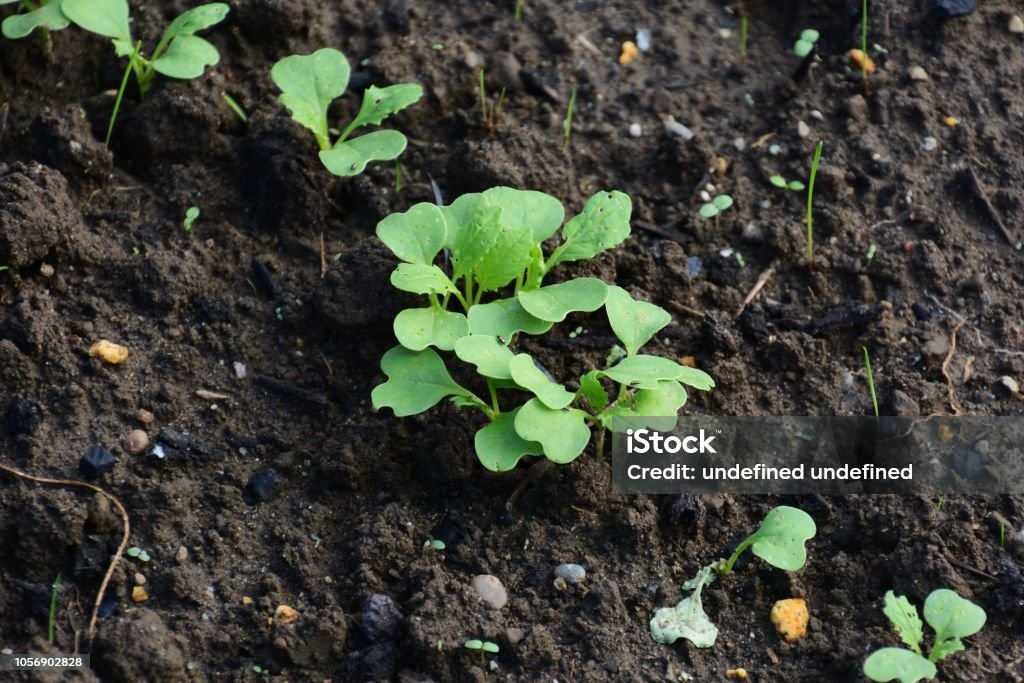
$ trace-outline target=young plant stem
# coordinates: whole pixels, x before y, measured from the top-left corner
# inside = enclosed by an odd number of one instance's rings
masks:
[[[746,539],[738,545],[732,554],[724,564],[720,564],[720,567],[715,570],[719,575],[726,575],[731,573],[734,565],[738,558],[742,553],[744,551],[754,543],[754,537],[752,536]]]
[[[867,377],[869,388],[876,420],[879,418],[879,411],[874,381],[870,362],[869,353],[866,347],[862,347],[863,350]]]
[[[807,250],[806,257],[808,270],[813,272],[813,200],[816,175],[818,168],[823,147],[823,140],[818,143],[815,151],[808,183],[806,224],[807,228]]]
[[[130,74],[135,67],[135,61],[141,48],[141,40],[137,42],[135,49],[130,57],[119,88],[117,94],[113,110],[108,125],[105,141],[105,145],[109,147],[113,129],[121,104]]]
[[[564,138],[563,151],[567,151],[569,147],[571,139],[572,125],[574,114],[577,90],[574,86],[570,96],[566,117],[563,122]]]
[[[491,378],[487,378],[487,384],[492,404],[492,408],[494,412],[495,417],[501,414],[496,391]]]
[[[61,575],[59,571],[52,586],[52,590],[48,622],[48,639],[51,644],[55,639],[55,629],[57,602],[61,581]]]
[[[748,17],[744,9],[740,19],[740,40],[741,38],[740,55],[741,59],[745,60],[747,56],[748,28]]]

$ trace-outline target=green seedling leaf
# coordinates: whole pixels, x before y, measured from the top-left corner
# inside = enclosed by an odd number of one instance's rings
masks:
[[[272,80],[282,92],[279,102],[290,110],[293,119],[313,132],[322,151],[328,150],[330,146],[327,112],[329,104],[344,92],[349,80],[350,68],[346,57],[339,51],[329,48],[323,48],[310,55],[293,55],[283,58],[274,65],[271,71]],[[78,2],[91,3],[95,0],[78,0]]]
[[[705,567],[698,573],[694,585],[694,593],[681,601],[675,607],[658,609],[650,622],[651,636],[657,643],[671,644],[680,638],[688,639],[695,647],[702,648],[712,647],[717,639],[718,629],[708,618],[702,607],[701,592],[704,586],[712,580],[712,567]]]
[[[451,377],[442,360],[434,350],[428,349],[418,352],[400,346],[390,349],[381,359],[381,370],[389,378],[386,382],[374,388],[371,397],[373,407],[378,410],[384,407],[391,407],[397,417],[402,417],[422,413],[435,405],[446,396],[472,397],[471,393],[456,383]]]
[[[488,205],[501,207],[501,224],[530,230],[533,244],[539,244],[554,235],[564,220],[564,208],[559,200],[542,192],[515,189],[507,187],[496,187],[486,190],[481,196]]]
[[[928,657],[933,663],[965,648],[960,639],[975,634],[984,626],[987,617],[985,611],[979,606],[961,597],[954,591],[947,589],[939,589],[931,593],[926,599],[924,607],[924,619],[936,632],[935,643]]]
[[[535,317],[526,311],[516,298],[508,298],[485,304],[473,305],[468,314],[470,330],[473,335],[487,335],[509,340],[515,334],[522,332],[532,335],[537,335],[545,333],[552,327],[553,323]]]
[[[499,653],[500,649],[498,645],[494,643],[489,641],[485,641],[482,646],[482,650],[486,652],[494,654]]]
[[[428,539],[423,546],[424,549],[429,549],[441,551],[446,549],[446,544],[442,541],[438,539]]]
[[[399,290],[420,294],[428,294],[435,293],[442,294],[456,291],[455,287],[441,269],[434,265],[427,265],[415,263],[402,263],[392,273],[390,279],[392,285]]]
[[[469,335],[469,325],[465,315],[455,312],[450,312],[438,307],[432,307],[408,309],[401,311],[395,318],[393,327],[397,339],[402,346],[413,351],[419,351],[431,346],[450,351],[454,349],[455,342],[460,338]]]
[[[533,290],[520,290],[517,296],[522,307],[534,317],[551,322],[562,322],[570,312],[577,311],[591,312],[601,307],[605,302],[608,291],[607,284],[595,278],[578,278],[570,281]]]
[[[345,177],[359,175],[370,161],[386,161],[396,159],[407,147],[407,139],[402,133],[392,130],[381,130],[372,132],[350,140],[336,143],[332,149],[320,151],[319,157],[326,168],[334,175]]]
[[[643,354],[626,357],[615,366],[602,372],[604,375],[617,382],[632,388],[647,389],[658,389],[660,381],[667,380],[675,380],[681,377],[686,368],[672,360]]]
[[[638,416],[672,416],[677,415],[680,408],[686,403],[688,396],[684,387],[678,381],[667,380],[658,382],[657,389],[642,389],[637,391],[632,400],[632,411]]]
[[[701,217],[705,219],[709,219],[719,215],[720,211],[714,204],[709,202],[701,206],[698,212]]]
[[[773,566],[786,571],[795,571],[801,568],[806,561],[806,553],[805,542],[816,534],[816,526],[810,515],[800,509],[787,506],[778,506],[767,514],[759,529],[753,536],[752,552],[759,557]]]
[[[464,646],[466,649],[477,650],[481,650],[483,647],[483,642],[478,639],[472,639],[465,642]]]
[[[189,36],[219,23],[226,17],[230,9],[226,3],[210,3],[193,7],[179,15],[171,24],[166,31],[164,37],[166,39],[173,39],[180,36]]]
[[[501,208],[486,206],[480,203],[466,224],[459,227],[455,244],[452,250],[453,272],[453,280],[457,281],[475,270],[484,258],[495,246],[500,234]]]
[[[446,221],[440,210],[436,205],[428,203],[418,203],[403,213],[392,213],[379,222],[376,229],[377,236],[398,258],[405,262],[430,266],[446,241]]]
[[[158,72],[169,77],[181,79],[187,79],[196,78],[202,75],[207,67],[217,64],[220,58],[218,51],[213,45],[201,37],[190,35],[184,35],[176,38],[172,41],[166,51],[157,59],[153,61],[153,68]]]
[[[135,546],[131,546],[124,552],[128,557],[137,558],[141,554],[142,550],[141,548]]]
[[[794,45],[794,54],[797,56],[802,58],[808,55],[814,47],[813,43],[803,40],[798,40]]]
[[[782,176],[778,175],[774,175],[769,178],[769,182],[773,185],[779,188],[786,188],[787,182]]]
[[[187,208],[183,222],[183,228],[186,233],[190,232],[193,226],[193,225],[200,215],[200,209],[195,206]]]
[[[517,384],[534,393],[541,402],[549,408],[556,410],[567,407],[575,399],[575,394],[566,390],[563,385],[557,383],[548,378],[537,366],[533,358],[528,354],[522,353],[514,356],[509,363],[509,367],[512,378]]]
[[[803,182],[794,180],[795,181],[789,181],[787,185],[788,189],[792,191],[803,191],[806,187]]]
[[[671,316],[667,311],[651,303],[636,300],[625,290],[617,286],[610,286],[608,292],[605,307],[612,330],[623,343],[629,355],[633,355],[657,333],[671,321]]]
[[[517,408],[509,412],[502,413],[475,434],[474,445],[477,456],[483,466],[490,471],[497,472],[510,471],[516,467],[520,459],[527,455],[543,455],[544,449],[540,443],[523,439],[516,431],[515,420],[521,408]]]
[[[49,0],[51,1],[29,12],[8,16],[2,23],[2,35],[9,39],[17,39],[24,38],[37,28],[41,28],[53,31],[64,29],[71,23],[68,17],[62,12],[60,0]],[[8,2],[17,2],[20,0],[8,0]]]
[[[806,29],[801,32],[800,39],[809,42],[813,44],[817,42],[820,36],[819,32],[814,29]]]
[[[537,398],[532,398],[520,408],[514,422],[516,433],[525,440],[540,443],[547,458],[558,464],[565,464],[572,461],[583,451],[590,439],[590,430],[586,422],[586,413],[580,410],[571,408],[559,410],[554,410],[547,407]]]
[[[459,359],[476,366],[479,373],[484,376],[496,379],[512,379],[510,368],[510,363],[514,356],[513,352],[494,335],[471,334],[462,337],[455,342],[454,351]],[[476,307],[470,312],[470,326],[472,329],[472,312]]]
[[[363,100],[360,110],[347,129],[349,132],[359,127],[369,125],[380,125],[388,116],[416,103],[423,95],[423,88],[419,84],[398,84],[380,88],[372,85],[364,91]]]
[[[597,411],[603,411],[607,406],[609,402],[609,395],[599,380],[600,371],[594,370],[583,375],[580,379],[580,385],[582,393],[587,399],[592,407]]]
[[[495,291],[515,280],[529,265],[531,258],[531,248],[534,244],[532,233],[528,225],[509,224],[506,220],[504,209],[498,209],[500,213],[494,244],[484,255],[477,264],[474,271],[474,277],[482,291]]]
[[[871,654],[864,663],[863,668],[865,676],[874,681],[883,683],[896,680],[902,683],[916,683],[921,680],[933,679],[937,674],[937,670],[934,664],[919,654],[900,648],[883,648]]]
[[[129,7],[126,0],[61,0],[61,10],[68,19],[83,29],[113,39],[118,55],[123,56],[133,51],[131,33],[129,25]],[[127,52],[122,51],[127,45]]]
[[[731,196],[727,195],[718,195],[710,202],[720,211],[724,211],[733,206],[733,200]]]
[[[482,193],[468,193],[456,198],[450,205],[438,207],[445,219],[447,226],[447,235],[444,247],[450,250],[454,250],[458,241],[458,237],[462,229],[472,221],[482,201]]]
[[[701,370],[682,365],[683,370],[677,379],[681,383],[692,387],[699,390],[706,391],[715,387],[715,383],[711,376]]]
[[[562,229],[564,243],[553,252],[547,264],[548,270],[560,263],[591,258],[604,251],[620,244],[631,233],[629,224],[632,208],[631,199],[620,191],[598,192],[587,201],[581,213],[570,219]]]
[[[921,655],[920,645],[923,638],[923,624],[916,608],[909,602],[905,596],[895,596],[894,592],[890,590],[885,595],[883,612],[899,635],[901,640],[917,654]]]

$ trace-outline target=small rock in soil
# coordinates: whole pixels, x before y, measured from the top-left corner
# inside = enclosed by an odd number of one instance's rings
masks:
[[[586,578],[586,571],[581,565],[570,563],[564,563],[557,566],[554,571],[554,575],[558,578],[562,579],[569,584],[576,584],[582,581]]]
[[[79,465],[79,469],[85,478],[90,479],[94,479],[111,470],[116,463],[116,459],[107,449],[100,445],[92,445],[86,452],[80,461]]]
[[[514,646],[521,642],[525,637],[525,633],[522,628],[510,627],[506,629],[505,635],[510,645]]]
[[[945,19],[968,15],[972,13],[976,10],[976,4],[975,0],[934,0],[933,5],[933,9],[938,17]]]
[[[1013,15],[1008,23],[1008,31],[1014,34],[1024,34],[1024,20],[1018,15]]]
[[[131,595],[131,600],[136,603],[142,603],[148,601],[149,597],[144,587],[140,585],[137,585],[132,588]]]
[[[691,129],[675,120],[672,116],[666,116],[664,119],[664,126],[665,130],[668,134],[681,137],[684,141],[688,141],[694,138],[696,136]]]
[[[89,346],[89,356],[100,358],[103,362],[113,365],[121,364],[128,358],[129,350],[124,346],[102,339]]]
[[[909,76],[912,80],[917,81],[928,81],[929,77],[925,69],[920,66],[914,66],[909,69]]]
[[[278,473],[272,468],[265,468],[252,475],[246,485],[245,490],[248,497],[254,502],[270,502],[276,498],[281,479]]]
[[[628,129],[629,134],[631,137],[638,138],[642,136],[642,126],[638,123],[631,123]]]
[[[810,128],[806,123],[802,121],[798,121],[797,128],[797,132],[800,138],[807,138],[810,134]]]
[[[891,415],[899,417],[915,417],[920,416],[920,409],[916,401],[905,393],[899,390],[894,390],[888,404],[888,408],[892,411]]]
[[[149,438],[145,431],[141,430],[134,430],[127,435],[123,445],[128,454],[137,455],[145,451],[149,444]]]
[[[926,136],[922,141],[921,149],[925,151],[932,151],[936,149],[938,145],[937,139],[931,136]]]
[[[922,350],[925,355],[935,357],[945,357],[949,349],[949,338],[944,334],[934,334],[924,345]]]
[[[867,121],[869,113],[868,103],[862,95],[858,94],[851,97],[847,100],[847,113],[850,119],[857,121]]]
[[[398,635],[402,625],[404,617],[395,601],[388,595],[376,593],[368,596],[363,603],[363,629],[368,639],[373,642],[380,642],[395,639]]]
[[[519,74],[523,67],[515,55],[506,51],[501,51],[493,55],[490,66],[485,75],[488,87],[498,93],[503,88],[510,92],[515,92],[523,89],[523,84]]]
[[[500,609],[506,605],[508,599],[506,589],[498,578],[492,575],[479,575],[474,577],[471,583],[472,588],[487,605],[493,609]]]
[[[139,573],[135,573],[133,576],[134,583],[139,586],[142,586],[146,584],[146,578],[143,574]]]
[[[297,621],[300,617],[300,613],[289,605],[281,604],[275,610],[274,617],[276,622],[285,625],[291,624]]]
[[[1008,393],[1014,396],[1018,395],[1020,391],[1019,383],[1013,378],[1009,376],[1003,376],[999,378],[999,386]]]

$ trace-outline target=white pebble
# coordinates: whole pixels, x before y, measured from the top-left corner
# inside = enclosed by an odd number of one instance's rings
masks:
[[[745,149],[746,143],[745,139],[741,137],[738,137],[733,140],[733,144],[735,148],[739,151],[743,151]]]
[[[922,67],[918,66],[914,66],[910,68],[909,73],[910,78],[915,81],[928,81],[929,77],[926,71]]]
[[[923,139],[922,144],[922,149],[925,151],[932,151],[936,149],[938,145],[936,138],[928,136]]]
[[[749,241],[759,241],[762,237],[761,231],[755,223],[749,222],[743,227],[743,238]]]
[[[651,32],[647,29],[641,28],[636,31],[635,42],[638,48],[641,52],[645,52],[649,50],[651,46]]]
[[[728,39],[732,37],[732,33],[731,29],[727,28],[721,28],[718,32],[721,38]]]
[[[769,146],[769,153],[774,156],[778,156],[781,151],[781,146],[777,144],[773,144]]]
[[[1018,15],[1013,15],[1009,21],[1008,26],[1009,31],[1014,34],[1024,34],[1024,20]]]
[[[798,121],[797,130],[799,137],[803,138],[807,138],[810,133],[810,129],[808,125],[802,121]]]
[[[731,248],[724,248],[719,253],[722,258],[728,258],[732,256],[735,251]]]
[[[822,113],[818,110],[812,110],[810,113],[811,118],[815,119],[819,121],[823,121],[824,117]]]
[[[247,375],[247,370],[246,365],[240,362],[236,361],[232,364],[237,379],[244,379]]]
[[[1020,387],[1017,381],[1012,377],[1003,375],[1005,376],[1000,377],[999,381],[1003,388],[1007,390],[1010,394],[1017,395],[1020,391]]]
[[[710,194],[706,191],[702,190],[700,194],[700,197],[702,201],[707,202],[711,201],[711,198]]]
[[[706,191],[710,193],[713,193],[717,191],[717,187],[713,184],[709,182],[705,186]]]
[[[631,137],[638,138],[642,136],[642,126],[638,123],[631,123],[628,129],[629,134]]]
[[[666,116],[664,119],[664,127],[667,133],[680,136],[686,141],[691,140],[695,135],[692,130],[677,121],[671,116]]]

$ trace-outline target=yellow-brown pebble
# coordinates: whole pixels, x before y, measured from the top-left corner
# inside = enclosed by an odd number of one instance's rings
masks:
[[[276,608],[274,617],[278,623],[287,625],[293,623],[299,619],[300,615],[295,609],[287,605],[282,604]]]
[[[626,65],[635,59],[639,54],[639,50],[635,43],[631,41],[625,41],[622,45],[621,52],[619,58],[619,65]]]
[[[740,680],[747,680],[748,676],[747,671],[741,667],[731,669],[726,669],[726,676],[731,679]]]
[[[777,601],[771,611],[770,618],[782,638],[787,642],[791,642],[803,637],[806,633],[809,620],[809,613],[805,599],[801,598],[792,598]]]
[[[121,364],[128,358],[128,348],[105,340],[100,340],[92,345],[89,350],[90,356],[97,357],[109,364]]]
[[[149,597],[145,589],[141,585],[137,585],[132,588],[131,597],[132,601],[136,603],[141,603],[147,601]]]
[[[248,596],[242,596],[241,601],[242,605],[247,606],[251,606],[254,602],[252,598]]]
[[[847,53],[851,59],[859,68],[868,73],[875,73],[875,65],[872,59],[859,49],[852,49]]]

